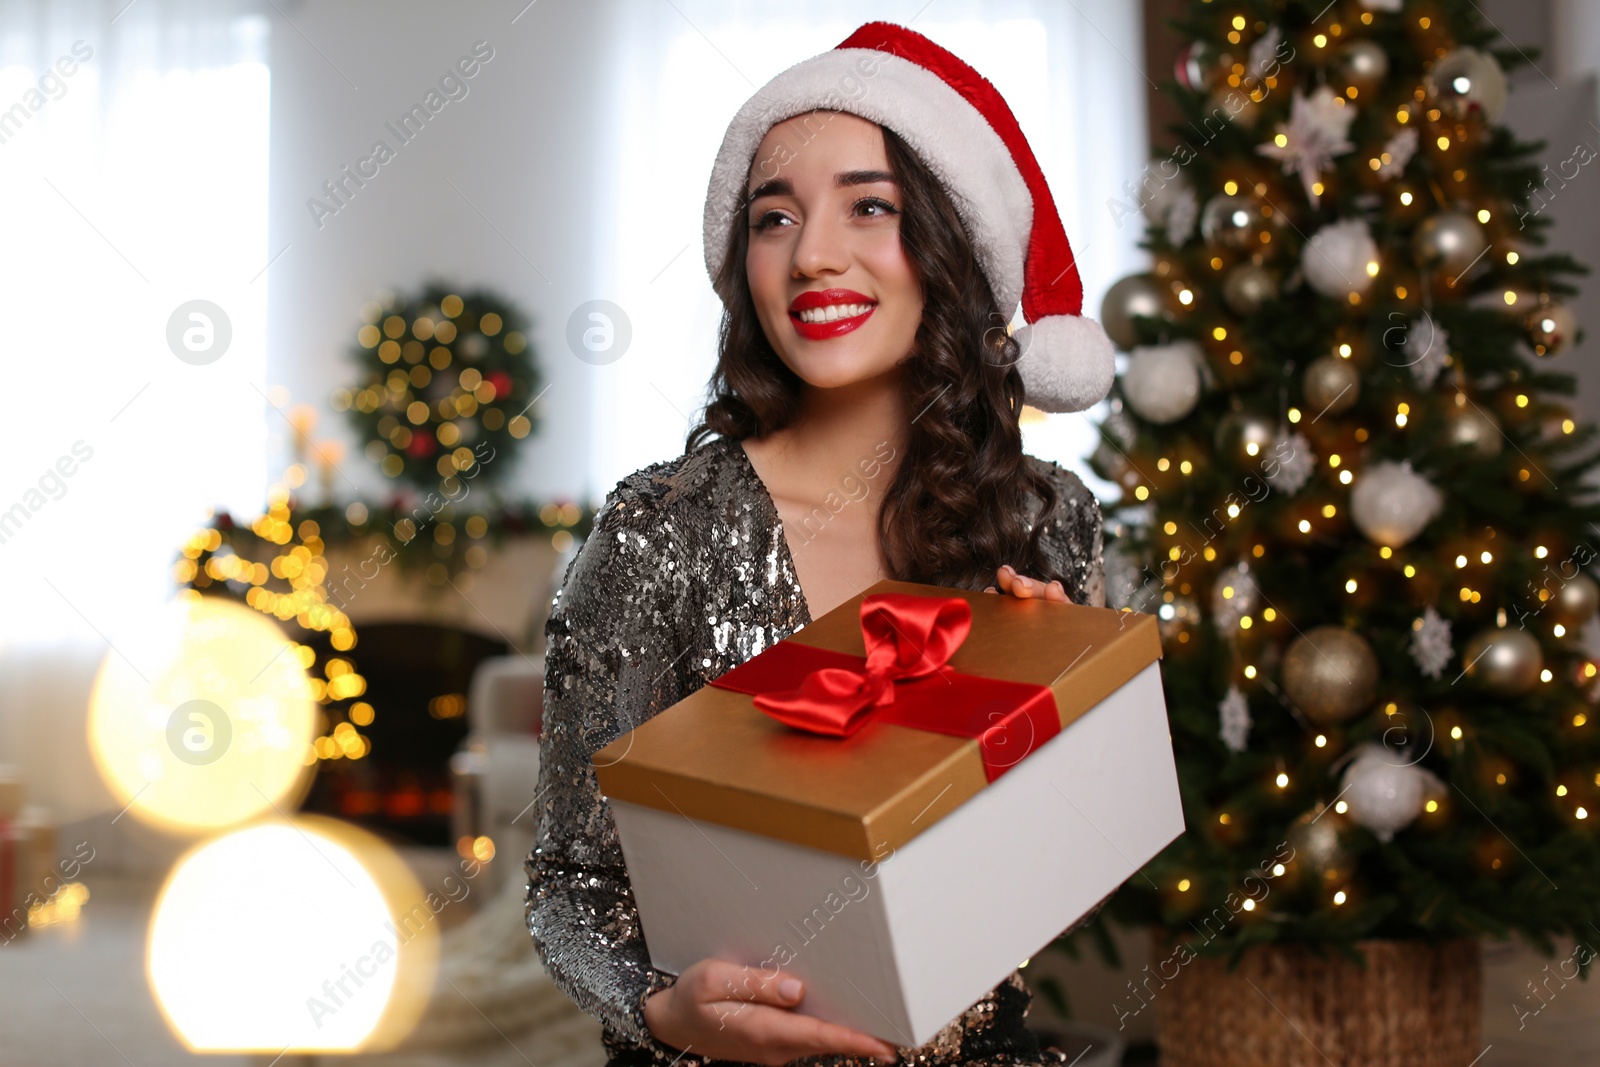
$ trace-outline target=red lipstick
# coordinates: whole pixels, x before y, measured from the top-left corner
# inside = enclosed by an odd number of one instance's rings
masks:
[[[839,288],[802,292],[791,302],[788,316],[801,337],[812,340],[821,340],[843,335],[864,324],[876,307],[876,302],[856,291]],[[853,315],[808,322],[802,320],[800,312],[823,308],[852,305],[866,308]]]

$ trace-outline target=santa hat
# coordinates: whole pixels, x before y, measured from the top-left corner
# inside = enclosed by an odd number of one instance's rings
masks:
[[[1046,411],[1079,411],[1105,397],[1113,380],[1113,347],[1099,323],[1081,316],[1082,284],[1071,249],[1041,169],[1012,112],[994,86],[953,54],[905,27],[885,22],[866,22],[832,50],[795,64],[773,78],[742,106],[728,127],[713,168],[704,211],[704,252],[714,286],[727,251],[730,226],[743,223],[743,198],[755,150],[774,124],[818,108],[848,112],[894,131],[925,161],[950,194],[974,246],[977,259],[1004,314],[1010,315],[1020,300],[1025,324],[1012,332],[1021,347],[1019,366],[1029,404]],[[725,304],[732,294],[719,287]]]

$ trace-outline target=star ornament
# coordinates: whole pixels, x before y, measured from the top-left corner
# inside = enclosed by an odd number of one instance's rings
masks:
[[[1315,188],[1321,173],[1331,168],[1333,158],[1353,150],[1355,146],[1346,136],[1355,116],[1355,109],[1324,84],[1308,96],[1297,92],[1292,98],[1290,121],[1286,124],[1280,123],[1272,142],[1257,147],[1258,153],[1279,160],[1286,174],[1299,174],[1308,200],[1318,207],[1320,198]]]

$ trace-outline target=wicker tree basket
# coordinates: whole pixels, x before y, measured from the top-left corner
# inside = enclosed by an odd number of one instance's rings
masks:
[[[1158,932],[1156,958],[1177,975],[1161,985],[1149,979],[1161,968],[1152,967],[1144,982],[1156,1002],[1161,1067],[1466,1067],[1480,1054],[1481,958],[1477,940],[1464,939],[1441,943],[1371,940],[1356,945],[1368,961],[1365,968],[1331,952],[1322,957],[1302,946],[1261,945],[1248,950],[1230,975],[1225,960],[1208,957],[1188,959]]]

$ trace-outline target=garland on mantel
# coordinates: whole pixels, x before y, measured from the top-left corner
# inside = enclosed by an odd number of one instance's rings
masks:
[[[403,574],[421,571],[431,586],[451,585],[460,573],[481,568],[508,537],[546,534],[557,553],[564,553],[590,532],[594,511],[571,502],[507,502],[484,499],[479,507],[453,502],[439,493],[397,495],[385,504],[303,505],[281,484],[271,491],[266,512],[243,524],[222,510],[186,541],[172,567],[175,582],[204,594],[229,596],[284,623],[292,621],[306,632],[326,632],[333,652],[320,657],[310,645],[295,645],[324,713],[324,729],[307,754],[307,763],[338,758],[358,759],[370,752],[370,741],[357,728],[371,725],[376,710],[362,699],[367,684],[347,655],[357,642],[355,628],[336,596],[330,596],[328,548],[365,547],[367,567],[397,565]]]

